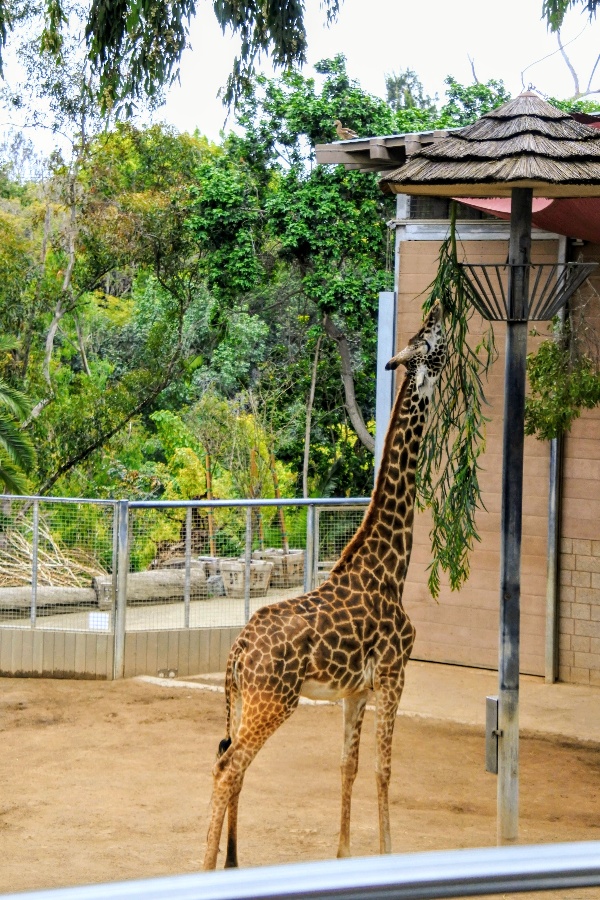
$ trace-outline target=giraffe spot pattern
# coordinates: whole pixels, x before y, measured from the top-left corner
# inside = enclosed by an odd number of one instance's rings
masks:
[[[400,356],[408,371],[396,401],[384,445],[384,454],[372,500],[360,529],[344,550],[326,582],[307,594],[264,607],[255,613],[235,641],[229,657],[226,680],[228,734],[221,746],[227,747],[215,764],[212,809],[204,868],[215,868],[225,810],[235,811],[244,773],[261,746],[295,709],[301,694],[338,697],[360,705],[344,707],[364,711],[367,689],[375,690],[377,709],[376,727],[377,749],[376,770],[380,808],[380,846],[389,851],[389,817],[387,811],[387,788],[391,767],[391,737],[404,680],[404,670],[414,644],[415,630],[402,605],[402,593],[412,545],[416,462],[433,386],[446,359],[440,306],[434,304],[421,329]],[[343,776],[343,809],[339,852],[348,855],[350,781]],[[358,748],[362,712],[348,733],[343,764],[351,767]],[[227,865],[237,865],[236,815],[230,821],[227,843]]]

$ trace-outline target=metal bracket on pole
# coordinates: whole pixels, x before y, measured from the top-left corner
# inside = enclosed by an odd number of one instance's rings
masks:
[[[486,716],[485,739],[485,770],[492,774],[498,774],[498,741],[500,734],[498,727],[498,696],[488,696],[486,699]]]

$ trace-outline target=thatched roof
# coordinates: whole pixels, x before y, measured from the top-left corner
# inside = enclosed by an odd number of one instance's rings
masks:
[[[447,137],[415,153],[402,167],[383,176],[379,183],[384,192],[475,197],[508,196],[514,187],[532,187],[535,196],[552,197],[600,196],[600,131],[578,121],[548,103],[532,92],[527,92],[485,115],[473,124],[454,131]]]

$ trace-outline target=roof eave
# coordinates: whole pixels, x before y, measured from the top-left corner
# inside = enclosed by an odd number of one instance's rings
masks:
[[[455,129],[439,130],[370,137],[315,145],[317,163],[335,165],[342,164],[348,169],[359,169],[365,171],[390,171],[404,164],[408,158],[425,147],[448,137]]]
[[[423,183],[404,183],[390,182],[382,179],[380,186],[383,192],[389,194],[405,194],[417,196],[492,198],[499,197],[510,197],[514,188],[529,188],[533,190],[533,196],[551,199],[561,198],[600,197],[600,183],[595,184],[587,183],[570,184],[541,181],[522,180],[481,183],[464,183],[456,182],[427,184]]]

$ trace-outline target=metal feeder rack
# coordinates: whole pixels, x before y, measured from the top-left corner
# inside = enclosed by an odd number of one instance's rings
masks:
[[[527,264],[523,265],[499,264],[461,264],[469,289],[470,301],[475,308],[486,320],[511,322],[546,321],[551,319],[594,271],[599,264],[595,262],[571,262],[566,264]],[[510,269],[528,270],[530,288],[528,300],[520,311],[515,310],[510,291],[506,287],[510,282]]]

